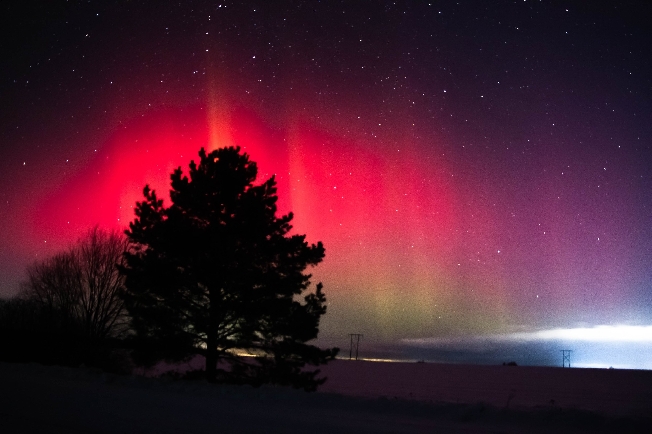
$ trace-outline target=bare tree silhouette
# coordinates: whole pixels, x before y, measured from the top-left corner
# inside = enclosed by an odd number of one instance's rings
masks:
[[[123,289],[124,278],[116,267],[124,261],[123,255],[128,245],[127,239],[117,231],[110,232],[96,227],[90,230],[71,248],[50,258],[35,263],[28,268],[28,280],[23,286],[23,297],[37,301],[51,314],[53,320],[66,332],[78,334],[92,342],[120,336],[127,330],[127,324],[123,300],[120,296]]]

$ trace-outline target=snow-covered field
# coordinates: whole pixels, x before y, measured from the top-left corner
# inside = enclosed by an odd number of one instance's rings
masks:
[[[251,388],[108,374],[90,369],[0,363],[0,433],[165,433],[296,432],[437,432],[445,433],[652,432],[652,371],[635,371],[405,363],[353,362],[338,360],[323,369],[329,380],[317,394],[276,387]]]
[[[356,396],[374,397],[385,396],[394,398],[462,403],[483,402],[502,408],[559,408],[588,410],[616,416],[652,416],[652,371],[641,370],[591,369],[536,367],[438,364],[424,363],[383,363],[337,360],[322,370],[330,380],[320,390]]]

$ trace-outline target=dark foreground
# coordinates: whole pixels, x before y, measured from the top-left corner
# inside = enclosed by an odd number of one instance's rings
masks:
[[[258,388],[210,385],[198,382],[164,380],[106,374],[93,370],[0,363],[0,433],[171,433],[332,432],[381,433],[423,432],[434,433],[566,433],[623,432],[648,433],[652,424],[649,413],[618,416],[558,406],[507,408],[477,401],[448,403],[435,401],[395,398],[388,395],[360,397],[324,392],[310,394],[289,389],[268,387]],[[354,374],[365,365],[341,362],[329,368],[332,378],[331,389]],[[414,369],[407,363],[404,368],[392,367],[397,382],[398,372]],[[475,366],[458,368],[466,369],[472,379]],[[372,364],[366,371],[373,372],[379,368]],[[482,384],[476,384],[480,397]],[[378,384],[383,384],[382,378],[376,378]],[[541,386],[545,387],[545,379],[541,379]]]

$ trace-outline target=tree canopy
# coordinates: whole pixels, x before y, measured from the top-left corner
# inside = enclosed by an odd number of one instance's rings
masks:
[[[201,353],[206,359],[206,375],[210,382],[217,379],[257,383],[272,382],[292,385],[312,390],[324,380],[317,379],[318,371],[304,370],[304,364],[319,365],[333,358],[338,349],[323,350],[307,343],[317,337],[320,317],[327,311],[321,283],[310,291],[310,275],[304,270],[321,262],[325,253],[322,243],[308,244],[304,235],[290,235],[292,214],[277,216],[277,191],[274,177],[256,186],[257,166],[239,147],[227,147],[207,153],[203,148],[199,151],[199,164],[191,161],[187,177],[178,167],[171,175],[170,207],[165,207],[155,192],[145,185],[144,200],[136,205],[136,216],[126,233],[133,246],[125,256],[126,291],[124,297],[136,335],[137,361],[150,365],[158,360],[180,361]],[[242,357],[243,352],[257,357]]]

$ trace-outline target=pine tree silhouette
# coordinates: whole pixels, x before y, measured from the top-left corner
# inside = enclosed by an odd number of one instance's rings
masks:
[[[322,243],[308,244],[304,235],[290,235],[292,214],[276,217],[277,188],[274,177],[256,186],[257,167],[239,147],[217,149],[209,154],[202,148],[199,152],[200,163],[191,162],[188,177],[178,167],[171,176],[171,204],[168,208],[147,185],[144,190],[145,200],[136,204],[136,217],[126,232],[133,246],[126,256],[126,265],[122,270],[126,277],[125,305],[132,319],[136,345],[135,359],[142,364],[151,364],[160,359],[179,362],[200,353],[206,357],[206,379],[256,383],[273,382],[313,390],[326,379],[317,379],[318,371],[303,370],[305,364],[320,365],[335,357],[337,349],[321,349],[306,343],[317,337],[320,317],[327,311],[321,283],[310,293],[310,275],[304,270],[321,262],[325,253]],[[258,356],[253,358],[239,357],[237,352],[246,352]]]

